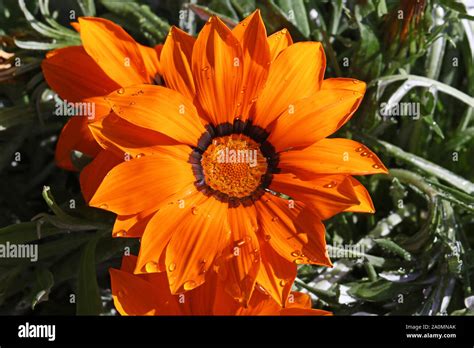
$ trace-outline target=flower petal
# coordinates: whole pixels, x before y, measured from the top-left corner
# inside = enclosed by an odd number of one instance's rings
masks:
[[[214,125],[225,122],[232,122],[237,113],[237,99],[242,88],[243,61],[242,50],[240,44],[233,34],[219,18],[212,16],[204,26],[199,35],[194,46],[192,57],[192,68],[197,94],[197,99],[205,112]]]
[[[72,102],[76,102],[82,99],[99,95],[105,95],[120,87],[119,85],[108,77],[104,72],[86,52],[82,46],[73,46],[69,47],[57,49],[48,53],[46,58],[42,63],[42,67],[43,73],[48,84],[61,98]],[[87,70],[87,74],[83,73]]]
[[[86,51],[109,77],[121,86],[129,86],[131,85],[150,82],[138,43],[127,33],[121,27],[106,19],[93,17],[79,17],[81,40]]]
[[[135,125],[162,133],[182,143],[194,146],[198,144],[199,139],[205,131],[197,115],[196,109],[190,100],[173,90],[159,86],[145,85],[140,85],[131,87],[122,88],[106,97],[115,113],[120,117]]]
[[[258,274],[257,281],[280,306],[284,305],[290,292],[297,273],[297,265],[278,254],[268,242],[263,242],[261,246],[261,256],[262,260],[260,269]]]
[[[154,287],[148,282],[138,277],[123,271],[115,269],[110,269],[111,285],[112,294],[115,307],[121,315],[153,315],[158,314],[158,303]]]
[[[283,151],[287,149],[312,145],[319,140],[324,138],[338,130],[342,125],[346,123],[357,109],[363,97],[362,93],[346,90],[331,90],[322,90],[316,93],[312,97],[297,101],[277,119],[269,137],[268,141],[274,146],[276,151]]]
[[[274,33],[268,37],[268,43],[270,50],[271,60],[274,61],[280,53],[288,47],[293,44],[292,37],[287,29],[283,29],[279,31]]]
[[[159,153],[166,150],[169,145],[180,145],[177,141],[165,135],[146,128],[139,127],[119,117],[112,112],[106,117],[96,122],[89,124],[89,128],[97,142],[104,148],[115,153],[118,157],[125,158],[126,153],[132,158],[143,155],[151,155],[155,153]]]
[[[297,150],[280,153],[279,166],[283,172],[290,172],[300,177],[305,177],[307,179],[313,176],[324,174],[339,174],[362,175],[384,173],[388,172],[384,165],[375,154],[362,144],[352,140],[341,138],[327,138],[319,141],[313,145],[302,150]]]
[[[143,235],[147,225],[156,213],[155,208],[150,210],[144,211],[138,214],[130,215],[119,215],[116,219],[113,227],[112,234],[113,237],[132,238],[141,238]]]
[[[163,66],[163,74],[167,87],[176,90],[189,99],[193,100],[196,94],[194,81],[191,69],[191,59],[194,43],[197,40],[180,29],[174,26],[173,25],[162,49],[160,59]]]
[[[157,75],[162,75],[162,69],[161,64],[159,60],[161,48],[157,47],[153,48],[139,44],[137,44],[143,60],[147,74],[149,77],[150,81],[156,81]]]
[[[79,151],[88,156],[95,157],[101,150],[100,146],[97,144],[88,128],[88,123],[87,118],[78,116],[73,116],[66,124],[63,128],[60,135],[56,146],[55,159],[56,162],[59,167],[69,170],[76,170],[71,161],[71,152],[75,150]]]
[[[203,196],[205,200],[187,210],[188,212],[174,232],[166,250],[166,269],[170,285],[171,292],[174,294],[194,289],[200,285],[205,281],[205,274],[213,263],[217,255],[221,253],[228,239],[226,231],[227,225],[227,204],[224,204],[213,197],[208,197]]]
[[[90,163],[81,171],[80,176],[80,180],[81,190],[84,198],[87,203],[92,197],[101,183],[106,174],[115,166],[122,162],[122,158],[118,157],[113,153],[106,150],[101,150],[98,154],[91,163]]]
[[[348,178],[350,181],[360,203],[344,210],[347,212],[354,212],[371,213],[375,213],[375,209],[371,198],[369,193],[363,185],[357,180],[350,176]]]
[[[191,165],[184,160],[187,151],[186,146],[174,146],[177,156],[171,156],[167,154],[157,154],[127,161],[116,166],[107,174],[88,205],[112,211],[120,215],[128,215],[135,214],[147,209],[158,208],[164,203],[170,200],[173,195],[187,192],[194,188],[193,184],[195,178],[192,172]]]
[[[267,81],[266,86],[256,102],[255,115],[255,123],[264,129],[282,113],[290,109],[292,104],[301,99],[311,96],[319,90],[323,80],[326,63],[323,47],[319,42],[299,42],[290,46],[280,53],[276,60],[272,63]]]
[[[231,232],[229,245],[224,249],[223,253],[216,261],[219,277],[225,285],[227,292],[236,300],[245,305],[248,303],[254,290],[256,278],[259,269],[260,263],[259,243],[256,235],[254,231],[257,227],[256,212],[253,206],[245,207],[241,206],[228,209],[228,220]]]
[[[340,175],[330,175],[318,177],[310,181],[304,181],[299,179],[292,174],[274,174],[270,188],[272,190],[290,196],[292,199],[304,202],[321,220],[327,219],[354,206],[360,204],[350,180],[346,176]]]
[[[325,229],[318,216],[316,215],[301,202],[292,202],[267,193],[255,202],[262,231],[265,235],[264,237],[273,248],[283,257],[288,260],[297,264],[306,263],[332,266],[326,250],[325,233]]]
[[[268,76],[271,59],[269,47],[267,39],[265,26],[261,17],[259,9],[246,18],[235,27],[232,32],[241,43],[243,55],[243,75],[241,95],[239,100],[240,106],[240,117],[244,120],[249,117],[249,112],[263,88]]]

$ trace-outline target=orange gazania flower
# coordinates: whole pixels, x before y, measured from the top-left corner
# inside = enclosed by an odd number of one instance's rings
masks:
[[[121,269],[110,269],[112,292],[115,307],[121,315],[212,315],[322,315],[332,315],[330,312],[311,308],[311,299],[309,295],[298,292],[291,292],[284,309],[260,288],[254,291],[247,307],[243,306],[237,302],[224,290],[223,285],[214,272],[209,275],[205,285],[184,294],[174,295],[170,292],[166,273],[157,273],[137,275],[133,274],[136,264],[136,256],[125,256],[122,260]]]
[[[161,47],[153,48],[147,47],[138,43],[120,27],[106,19],[90,17],[80,17],[78,23],[72,23],[73,27],[80,32],[82,46],[66,47],[49,52],[42,64],[42,69],[46,80],[51,88],[67,103],[86,102],[95,103],[95,113],[93,121],[83,115],[78,115],[71,118],[64,127],[58,140],[55,157],[57,165],[68,170],[76,170],[71,161],[71,150],[77,150],[91,157],[96,157],[102,149],[96,142],[87,126],[88,122],[95,121],[108,114],[109,108],[102,98],[97,98],[108,94],[121,87],[147,83],[152,85],[160,72],[158,57]],[[115,163],[120,163],[119,159],[115,159]],[[92,191],[88,187],[85,191]]]
[[[373,212],[374,208],[366,189],[352,176],[388,172],[380,160],[364,145],[348,139],[326,138],[347,122],[359,106],[365,91],[365,83],[352,79],[338,78],[324,80],[325,56],[321,44],[316,42],[293,43],[285,29],[268,37],[260,15],[258,10],[230,31],[217,17],[212,17],[196,39],[173,27],[159,56],[166,87],[142,85],[119,89],[105,97],[114,112],[90,126],[95,137],[107,150],[131,154],[132,159],[116,166],[105,176],[89,205],[115,212],[118,216],[114,228],[115,236],[142,237],[135,273],[167,272],[172,295],[194,289],[205,282],[207,272],[215,268],[231,297],[247,304],[257,284],[265,289],[279,305],[285,304],[296,274],[297,264],[331,265],[326,249],[323,220],[343,211]],[[277,192],[292,198],[286,200]]]

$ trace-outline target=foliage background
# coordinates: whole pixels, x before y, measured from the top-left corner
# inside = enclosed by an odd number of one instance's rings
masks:
[[[53,116],[55,94],[48,87],[41,72],[40,63],[48,49],[81,44],[78,35],[68,23],[81,15],[106,17],[121,25],[137,40],[148,45],[163,43],[170,25],[178,25],[194,35],[211,14],[219,14],[231,26],[257,8],[261,9],[269,34],[284,27],[289,29],[295,41],[314,40],[323,42],[328,60],[326,77],[347,76],[367,81],[369,88],[360,109],[339,135],[361,141],[373,148],[391,170],[390,175],[360,178],[372,195],[377,211],[375,215],[347,213],[339,215],[326,222],[329,252],[337,252],[339,245],[355,244],[364,246],[364,252],[334,259],[334,269],[301,265],[295,286],[312,294],[315,307],[328,309],[340,315],[474,315],[474,251],[474,116],[474,31],[473,2],[466,0],[212,0],[208,1],[160,0],[115,1],[111,0],[0,0],[0,49],[14,53],[13,57],[0,60],[0,64],[12,64],[0,69],[0,243],[38,243],[40,260],[35,263],[19,259],[0,259],[0,314],[113,314],[108,267],[117,267],[125,246],[137,251],[137,241],[111,238],[112,215],[85,206],[80,193],[77,174],[61,170],[54,165],[54,148],[59,132],[66,120]],[[399,102],[415,102],[421,104],[421,117],[380,117],[381,103],[388,103],[389,108]],[[80,153],[75,153],[74,162],[82,166]]]

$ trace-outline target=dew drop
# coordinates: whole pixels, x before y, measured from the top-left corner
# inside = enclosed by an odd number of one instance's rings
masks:
[[[202,68],[202,71],[206,71],[209,70],[209,66],[206,66]]]
[[[301,258],[296,258],[294,261],[295,264],[300,264],[304,263],[304,260]]]
[[[120,231],[116,232],[116,236],[119,237],[125,237],[126,235],[126,231],[124,230],[118,230]]]
[[[282,288],[283,287],[286,285],[286,281],[284,280],[280,280],[279,284]]]
[[[189,280],[185,282],[183,286],[184,288],[184,290],[191,290],[195,288],[196,286],[196,282],[193,280]]]
[[[174,263],[170,263],[168,267],[168,269],[171,273],[172,272],[176,269],[176,264]]]
[[[108,209],[108,205],[105,203],[101,204],[99,206],[100,209],[104,209],[104,210]]]
[[[361,153],[361,157],[362,156],[364,157],[368,155],[368,152],[365,151]]]
[[[191,210],[191,211],[193,215],[197,215],[198,213],[198,209],[199,211],[198,207],[193,207]]]
[[[299,257],[301,255],[301,251],[297,250],[292,252],[291,251],[291,255],[294,257]]]
[[[151,261],[147,263],[146,262],[145,269],[147,273],[153,273],[158,272],[158,264],[155,262]]]
[[[335,181],[331,181],[331,182],[323,186],[323,187],[328,188],[332,188],[338,185],[337,184]]]
[[[137,160],[138,159],[144,156],[144,154],[142,153],[140,153],[136,155]]]
[[[268,235],[265,235],[264,239],[267,243],[271,238],[271,235],[267,234]]]
[[[277,217],[273,217],[272,220],[274,222],[276,222],[280,219]]]
[[[375,163],[372,167],[375,169],[379,169],[380,167],[380,165],[376,164]]]
[[[125,296],[125,292],[123,290],[119,290],[118,293],[118,297],[124,297]]]
[[[356,152],[360,152],[363,151],[364,148],[363,147],[359,147],[355,149]]]
[[[125,89],[123,88],[121,88],[117,90],[117,93],[120,94],[124,94],[125,93]]]

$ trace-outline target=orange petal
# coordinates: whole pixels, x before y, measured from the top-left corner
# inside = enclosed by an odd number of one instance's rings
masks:
[[[362,81],[350,78],[328,78],[323,81],[321,88],[323,90],[346,90],[360,93],[365,95],[366,87],[366,83]]]
[[[115,269],[110,269],[111,285],[112,294],[115,306],[118,312],[122,315],[153,315],[158,314],[158,309],[159,305],[155,293],[154,287],[148,282],[132,274]]]
[[[181,158],[177,159],[167,154],[156,154],[124,162],[116,166],[106,175],[89,204],[93,206],[112,211],[120,215],[130,215],[154,208],[158,208],[164,203],[170,200],[173,195],[194,189],[193,183],[195,179],[190,165]],[[176,146],[176,151],[181,151],[185,155],[187,149]]]
[[[365,146],[355,141],[342,138],[327,138],[319,141],[313,145],[302,150],[289,151],[280,154],[279,166],[283,172],[290,172],[300,177],[309,177],[324,174],[339,174],[362,175],[375,174],[388,172],[384,165],[376,155]]]
[[[193,48],[196,39],[180,29],[174,26],[172,27],[161,52],[161,62],[163,66],[163,74],[166,84],[166,86],[179,92],[184,96],[191,100],[193,100],[195,96],[195,88],[194,81],[190,65]]]
[[[357,205],[352,206],[344,210],[350,212],[375,213],[375,209],[371,198],[369,193],[363,185],[359,181],[349,175],[348,179],[351,183],[355,192],[360,203]]]
[[[192,68],[197,94],[197,99],[210,120],[216,125],[225,122],[232,122],[237,113],[237,99],[242,88],[243,61],[242,50],[240,44],[233,34],[219,18],[212,16],[202,29],[195,43],[192,55]]]
[[[284,258],[297,264],[304,263],[317,264],[331,266],[331,262],[326,251],[325,232],[325,228],[318,216],[316,215],[301,202],[292,202],[267,193],[255,203],[259,217],[260,225],[265,240]]]
[[[55,50],[48,53],[46,58],[42,63],[42,69],[46,80],[48,84],[61,98],[72,102],[76,102],[82,99],[94,96],[107,94],[117,89],[119,85],[109,78],[104,72],[86,52],[82,46],[72,46]]]
[[[81,39],[85,50],[111,79],[121,86],[129,86],[131,85],[150,82],[139,46],[135,40],[119,26],[108,20],[102,18],[92,17],[79,17]]]
[[[106,97],[115,113],[122,118],[135,125],[162,133],[182,143],[194,146],[198,145],[198,140],[205,131],[197,115],[196,109],[190,100],[173,90],[159,86],[145,85],[136,86],[120,89]]]
[[[254,292],[250,302],[246,308],[241,306],[234,309],[233,315],[246,316],[274,316],[279,314],[282,307],[269,295],[261,289],[259,285]]]
[[[261,266],[258,274],[257,281],[271,296],[281,307],[285,303],[289,294],[297,272],[297,265],[278,254],[268,242],[262,242],[261,249]],[[264,231],[267,233],[270,231]]]
[[[87,203],[90,200],[96,191],[105,176],[111,169],[117,165],[122,162],[122,158],[118,157],[113,153],[109,151],[103,150],[98,153],[98,154],[91,163],[90,163],[81,171],[80,176],[80,180],[81,190],[84,198]]]
[[[288,47],[293,44],[292,37],[287,29],[283,29],[277,32],[276,32],[268,37],[268,43],[270,50],[271,60],[274,61],[280,53]]]
[[[249,110],[253,105],[264,86],[268,76],[271,59],[269,46],[267,41],[266,30],[259,9],[246,18],[235,27],[232,32],[236,38],[240,41],[242,47],[244,64],[241,96],[239,102],[241,105],[240,110],[241,118],[244,120],[249,117]]]
[[[213,197],[208,198],[203,196],[205,199],[191,208],[178,226],[173,234],[166,250],[166,269],[168,276],[171,291],[173,294],[194,289],[200,285],[205,281],[205,274],[213,263],[217,255],[222,252],[223,248],[227,241],[228,237],[226,234],[227,222],[227,205],[217,200]]]
[[[162,70],[159,58],[160,51],[156,48],[146,46],[139,44],[137,44],[141,54],[147,73],[151,81],[156,80],[156,76],[162,75]]]
[[[269,137],[268,141],[275,147],[276,151],[283,151],[287,149],[312,145],[317,141],[324,138],[338,130],[341,126],[347,122],[357,109],[364,95],[357,92],[346,90],[332,90],[322,90],[310,97],[296,102],[277,119]]]
[[[87,126],[87,117],[73,116],[66,124],[63,128],[60,135],[56,146],[55,159],[58,166],[64,169],[71,170],[76,170],[71,161],[71,152],[75,150],[79,151],[90,157],[95,157],[101,150],[100,146],[97,144]]]
[[[119,117],[112,112],[106,117],[96,122],[89,124],[89,128],[97,142],[104,148],[115,153],[118,157],[125,158],[126,156],[135,158],[144,155],[151,155],[155,153],[160,153],[170,148],[169,145],[176,145],[180,144],[176,140],[172,139],[165,135],[149,129],[139,127]]]
[[[112,234],[113,237],[140,238],[143,236],[146,227],[149,222],[156,213],[156,209],[151,209],[138,214],[122,216],[117,216],[113,227]]]
[[[304,202],[321,220],[327,219],[354,206],[360,204],[350,180],[346,176],[340,175],[332,175],[322,176],[310,181],[304,181],[299,179],[292,174],[274,174],[270,188],[272,190],[290,196],[292,199]]]
[[[323,47],[319,42],[300,42],[290,46],[280,53],[276,60],[272,63],[267,81],[266,86],[256,102],[255,117],[255,123],[264,129],[282,113],[291,108],[291,105],[300,99],[311,96],[320,89],[323,79],[326,63]]]
[[[198,192],[192,192],[191,194],[181,196],[161,207],[159,211],[155,214],[148,224],[146,228],[141,241],[141,246],[135,271],[136,274],[141,273],[145,273],[162,272],[166,270],[163,257],[163,253],[171,238],[181,223],[192,211],[193,206],[199,203],[203,200],[202,194]]]
[[[259,242],[254,231],[257,227],[256,212],[254,206],[245,207],[241,206],[234,208],[229,208],[228,213],[228,218],[230,229],[230,243],[221,256],[216,261],[218,268],[218,273],[228,292],[233,298],[243,304],[247,304],[254,290],[256,278],[260,264]]]

